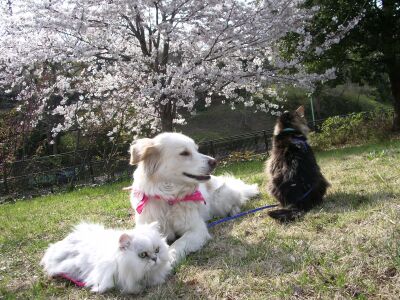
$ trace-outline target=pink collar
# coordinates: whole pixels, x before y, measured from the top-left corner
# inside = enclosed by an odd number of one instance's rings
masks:
[[[132,192],[133,192],[135,199],[139,201],[136,207],[136,210],[140,215],[151,196],[151,198],[159,199],[159,200],[163,199],[162,197],[158,195],[150,196],[143,193],[139,191],[134,189]],[[191,201],[196,202],[201,201],[205,203],[203,204],[206,204],[205,200],[203,196],[199,190],[196,190],[195,192],[189,195],[186,195],[184,198],[180,199],[174,198],[176,199],[171,199],[167,200],[169,205],[173,205],[180,202],[186,202]]]
[[[70,281],[76,285],[76,286],[81,287],[85,287],[86,285],[86,283],[77,279],[72,278],[72,277],[65,273],[61,273],[57,275],[56,276]]]

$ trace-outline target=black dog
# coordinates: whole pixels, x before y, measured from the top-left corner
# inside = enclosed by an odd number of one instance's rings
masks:
[[[304,116],[304,107],[300,106],[295,112],[284,112],[278,119],[274,131],[272,153],[270,158],[267,163],[266,173],[268,172],[270,179],[268,186],[269,193],[277,199],[283,208],[275,210],[269,212],[269,216],[281,222],[287,222],[292,221],[322,202],[324,196],[329,185],[328,181],[323,176],[317,163],[313,152],[307,141],[307,135],[309,131],[306,120]]]

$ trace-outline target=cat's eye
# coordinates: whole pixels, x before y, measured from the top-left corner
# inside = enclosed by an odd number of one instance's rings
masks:
[[[147,255],[147,253],[145,252],[141,252],[141,254],[140,252],[138,256],[141,258],[145,258]]]
[[[182,152],[179,154],[182,156],[190,156],[190,152],[186,150]]]
[[[160,250],[158,246],[155,250],[155,253],[159,253],[159,249]]]

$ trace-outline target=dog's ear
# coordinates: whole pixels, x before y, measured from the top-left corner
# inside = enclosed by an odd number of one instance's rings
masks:
[[[136,141],[130,146],[130,163],[131,165],[135,165],[144,160],[146,156],[147,156],[155,149],[151,149],[155,146],[153,140],[148,138],[144,138]]]
[[[143,161],[144,165],[145,172],[150,176],[155,172],[158,166],[160,159],[160,151],[158,146],[153,139],[145,138],[136,141],[131,145],[130,150],[130,164],[135,165],[142,161]]]
[[[296,113],[301,117],[303,118],[305,115],[305,109],[303,105],[302,105],[296,109]]]

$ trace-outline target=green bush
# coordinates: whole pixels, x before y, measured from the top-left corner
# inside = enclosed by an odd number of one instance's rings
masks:
[[[390,104],[377,101],[378,97],[375,95],[375,91],[373,88],[365,87],[359,87],[355,85],[351,85],[349,86],[339,86],[335,88],[324,87],[318,94],[313,96],[313,100],[316,119],[321,119],[336,115],[341,115],[356,112],[370,111],[390,108]],[[286,93],[283,97],[287,100],[285,104],[285,109],[290,110],[295,110],[299,105],[304,105],[306,109],[306,117],[311,120],[310,98],[307,95],[306,91],[299,88],[287,87],[285,90]]]
[[[393,113],[390,111],[384,111],[381,110],[369,112],[355,113],[344,117],[338,116],[331,117],[325,120],[320,128],[319,132],[314,132],[310,134],[310,143],[315,149],[322,150],[345,145],[357,144],[369,141],[378,141],[387,138],[390,134],[390,130],[392,123]]]

